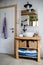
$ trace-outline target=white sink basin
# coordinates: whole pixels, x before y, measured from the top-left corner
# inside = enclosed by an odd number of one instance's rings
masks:
[[[23,36],[32,37],[34,33],[35,32],[27,32],[23,33]]]

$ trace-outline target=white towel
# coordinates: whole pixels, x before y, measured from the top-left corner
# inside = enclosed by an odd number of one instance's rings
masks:
[[[25,50],[24,53],[37,53],[37,51],[35,50]]]
[[[35,50],[23,50],[25,51],[22,50],[18,50],[18,52],[25,53],[37,53],[37,51]]]
[[[18,50],[18,52],[22,53],[26,53],[24,51],[20,50]]]

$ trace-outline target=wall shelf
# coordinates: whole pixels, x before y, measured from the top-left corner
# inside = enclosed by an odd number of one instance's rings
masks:
[[[28,15],[32,16],[33,15],[38,15],[34,12],[30,12],[26,10],[21,10],[21,15],[23,16],[24,15]]]

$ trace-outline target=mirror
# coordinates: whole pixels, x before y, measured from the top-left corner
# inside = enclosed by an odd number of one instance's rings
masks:
[[[25,12],[25,10],[23,11],[22,9],[21,16],[21,27],[22,25],[31,26],[38,26],[38,18],[37,14],[33,13],[34,12],[30,13]],[[32,15],[31,16],[31,14],[32,14]]]

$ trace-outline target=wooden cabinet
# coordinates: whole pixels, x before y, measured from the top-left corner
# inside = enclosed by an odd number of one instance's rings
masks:
[[[31,48],[37,49],[37,41],[29,41],[28,44],[29,48],[30,48],[33,49]]]
[[[36,57],[38,62],[40,61],[40,37],[15,37],[16,41],[16,58],[18,59],[19,58],[18,49],[21,48],[32,49],[37,50],[37,55],[39,56]],[[29,56],[19,56],[22,57],[27,57]],[[32,56],[31,58],[33,58]],[[29,58],[30,58],[31,57],[29,57]],[[34,58],[35,58],[35,57],[34,56]]]

